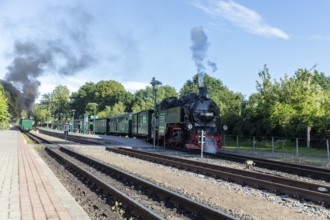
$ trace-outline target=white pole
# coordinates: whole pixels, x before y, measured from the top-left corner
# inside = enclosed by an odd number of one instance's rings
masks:
[[[203,158],[203,152],[204,138],[204,132],[202,129],[201,134],[201,158]]]

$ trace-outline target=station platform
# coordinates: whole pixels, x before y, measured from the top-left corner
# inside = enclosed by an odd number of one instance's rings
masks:
[[[45,163],[34,150],[32,145],[28,145],[21,133],[17,130],[5,130],[0,132],[0,220],[9,219],[25,220],[50,219],[73,219],[86,220],[90,218],[69,193]]]
[[[107,143],[114,143],[118,146],[124,146],[136,148],[153,148],[153,145],[143,140],[134,138],[129,138],[117,136],[108,135],[90,134],[77,133],[73,132],[69,132],[69,135],[87,139],[90,139],[103,141],[106,143],[103,145],[107,145]],[[63,131],[50,129],[38,127],[37,129],[42,133],[42,131],[57,133],[63,134]]]

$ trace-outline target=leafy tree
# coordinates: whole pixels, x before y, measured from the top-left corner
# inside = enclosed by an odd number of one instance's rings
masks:
[[[125,96],[127,92],[126,91],[123,85],[118,82],[113,80],[108,80],[110,81],[102,81],[98,82],[95,86],[94,94],[95,100],[99,105],[99,109],[104,109],[106,105],[112,106],[118,102],[119,101],[124,101]]]
[[[48,110],[44,108],[39,104],[38,104],[34,106],[33,113],[34,118],[35,122],[38,126],[43,123],[48,121],[49,119],[49,114]]]
[[[154,98],[153,91],[152,87],[148,86],[144,89],[141,89],[136,92],[134,100],[133,99],[132,111],[139,111],[149,109],[154,109]],[[176,97],[179,95],[178,94],[174,88],[170,86],[166,85],[162,86],[159,86],[157,90],[156,98],[157,98],[156,102],[158,102],[166,98],[171,97]]]
[[[310,72],[305,69],[298,69],[294,76],[290,78],[286,77],[280,81],[280,85],[281,91],[279,99],[275,104],[272,110],[271,119],[273,124],[279,124],[288,133],[292,133],[298,136],[304,134],[305,134],[306,128],[309,133],[311,128],[325,125],[318,119],[327,117],[327,113],[330,110],[328,105],[329,101],[328,91],[322,88],[326,88],[324,83],[321,87],[318,80],[315,80],[315,74]]]
[[[22,110],[19,99],[21,93],[20,92],[20,91],[15,88],[11,83],[1,80],[0,81],[0,85],[2,85],[4,90],[3,93],[6,98],[7,98],[8,110],[11,114],[12,119],[16,119],[20,118],[21,112]]]
[[[53,100],[54,96],[53,97],[53,93],[45,93],[47,94],[43,94],[41,99],[40,101],[39,108],[45,110],[45,116],[44,116],[46,121],[48,121],[54,117],[55,116],[56,108],[55,104]]]
[[[124,104],[120,101],[119,102],[113,105],[113,107],[111,107],[110,115],[116,115],[125,113],[125,108]]]
[[[90,102],[94,102],[95,100],[94,96],[95,84],[92,82],[87,82],[81,87],[80,87],[78,91],[72,93],[70,98],[71,102],[71,109],[75,109],[77,118],[85,113],[85,109],[88,103]]]
[[[105,106],[105,109],[102,111],[98,112],[98,117],[103,118],[103,117],[107,117],[111,116],[111,107],[109,106]]]
[[[9,123],[10,117],[11,116],[8,111],[8,106],[7,99],[4,94],[4,90],[1,84],[0,85],[0,125],[1,129],[8,127]]]
[[[113,80],[104,81],[104,80],[95,84],[91,82],[85,84],[76,92],[71,95],[71,108],[76,110],[77,116],[85,114],[85,108],[87,104],[92,102],[98,104],[98,109],[103,115],[106,110],[106,106],[113,107],[116,103],[120,102],[124,103],[125,111],[131,111],[132,101],[134,99],[133,95],[128,92],[124,89],[123,85]]]
[[[278,98],[278,84],[276,81],[272,82],[268,67],[265,65],[263,70],[260,72],[258,74],[261,79],[261,82],[257,81],[257,85],[256,87],[258,92],[254,98],[257,98],[257,104],[253,107],[257,107],[256,112],[256,116],[253,122],[246,122],[256,125],[258,129],[254,135],[271,135],[273,131],[273,127],[271,126],[270,117],[272,109],[275,103]]]
[[[93,116],[94,114],[97,115],[98,110],[98,106],[100,106],[96,103],[88,103],[86,106],[85,111],[88,115]]]
[[[70,117],[70,108],[69,101],[70,91],[66,86],[60,85],[56,87],[55,88],[51,95],[51,100],[53,104],[53,112],[51,113],[55,114],[57,119],[61,120],[66,119]],[[62,119],[60,113],[62,113]]]

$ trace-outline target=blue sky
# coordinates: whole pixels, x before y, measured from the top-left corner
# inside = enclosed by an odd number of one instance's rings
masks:
[[[14,68],[16,57],[47,55],[49,61],[39,60],[38,73],[32,76],[40,82],[39,93],[51,92],[58,85],[66,85],[71,91],[75,91],[87,81],[97,82],[101,80],[115,80],[121,83],[131,92],[150,84],[152,77],[179,90],[198,71],[193,58],[191,32],[194,28],[201,28],[207,37],[207,47],[202,61],[207,73],[223,82],[230,90],[241,93],[247,97],[255,91],[258,74],[266,63],[272,77],[278,80],[286,74],[291,77],[298,68],[311,68],[316,64],[316,69],[330,76],[330,30],[329,26],[330,16],[330,0],[274,0],[270,1],[222,0],[100,0],[93,1],[83,0],[67,1],[63,0],[1,0],[0,5],[0,78],[4,79]],[[209,60],[217,65],[216,72],[208,65]],[[26,49],[35,48],[33,53],[26,53]]]

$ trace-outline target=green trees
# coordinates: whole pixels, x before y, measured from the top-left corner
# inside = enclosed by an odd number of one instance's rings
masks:
[[[278,81],[272,79],[269,70],[266,65],[263,70],[259,72],[259,79],[256,83],[256,92],[247,99],[240,93],[229,90],[221,81],[206,74],[204,80],[208,95],[220,107],[221,124],[228,124],[228,133],[258,136],[267,136],[271,135],[305,137],[311,135],[330,136],[330,77],[316,71],[312,72],[305,69],[298,69],[292,77],[285,76]],[[57,119],[61,119],[59,113],[63,113],[63,119],[70,118],[72,114],[71,110],[75,110],[75,118],[81,118],[86,111],[89,115],[94,115],[94,103],[98,104],[95,112],[100,118],[128,112],[145,110],[154,108],[153,89],[149,86],[134,93],[127,92],[121,84],[113,80],[109,80],[96,83],[89,82],[80,87],[78,91],[71,94],[67,87],[58,85],[52,93],[42,95],[41,104],[35,106],[35,118],[41,121],[46,121],[55,114]],[[174,88],[168,85],[160,86],[157,90],[157,102],[169,97],[184,95],[191,92],[198,92],[198,78],[196,74],[192,79],[186,81],[178,94]]]
[[[321,131],[320,128],[324,127],[325,123],[329,122],[329,115],[326,114],[330,109],[328,108],[329,98],[328,94],[329,90],[323,89],[329,86],[326,81],[320,81],[319,74],[316,72],[312,73],[304,69],[298,69],[294,76],[290,77],[291,78],[286,77],[280,80],[279,86],[280,88],[278,98],[274,104],[270,118],[273,125],[278,124],[287,133],[291,133],[297,135],[304,133],[306,130],[308,136],[311,129],[314,128],[316,132]]]
[[[4,86],[3,87],[3,92],[4,96],[7,100],[8,108],[8,112],[10,112],[12,119],[16,119],[20,118],[22,109],[19,101],[20,93],[11,83],[1,80],[0,81],[0,85]]]
[[[147,86],[145,89],[138,90],[135,94],[134,97],[132,104],[132,111],[139,111],[149,109],[153,109],[154,107],[154,96],[152,87]],[[157,98],[156,102],[158,102],[166,98],[171,97],[176,97],[179,95],[178,94],[175,89],[176,88],[166,85],[162,86],[160,86],[157,90],[156,98]]]
[[[322,73],[318,73],[317,71],[311,72],[305,69],[298,69],[295,74],[291,77],[286,76],[278,82],[272,81],[266,65],[264,70],[259,73],[260,82],[257,81],[257,93],[251,95],[245,106],[243,117],[247,125],[243,128],[246,132],[252,135],[269,135],[298,136],[302,137],[307,133],[307,140],[311,131],[318,135],[325,134],[329,124],[329,108],[330,98],[329,94],[330,82],[329,78]]]
[[[0,128],[2,129],[8,127],[9,123],[10,117],[11,116],[8,111],[8,107],[7,98],[6,98],[4,93],[5,93],[4,89],[1,83],[0,85]]]
[[[109,109],[107,106],[111,107],[117,104],[123,103],[126,107],[122,110],[125,112],[130,105],[130,101],[132,100],[132,94],[128,93],[123,86],[123,85],[113,80],[105,81],[104,80],[95,84],[91,82],[86,83],[76,92],[72,93],[71,98],[71,108],[76,110],[77,116],[85,114],[85,108],[88,103],[98,103],[98,111],[102,112],[102,116],[106,116]]]

